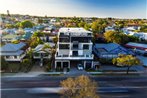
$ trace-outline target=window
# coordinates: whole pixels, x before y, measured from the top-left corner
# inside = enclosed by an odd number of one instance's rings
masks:
[[[59,44],[59,49],[69,49],[69,44]]]
[[[72,55],[73,53],[73,56],[78,56],[78,51],[73,51]]]
[[[78,44],[73,44],[73,49],[78,49]]]
[[[9,56],[4,56],[7,58],[5,59],[9,58]]]
[[[14,56],[14,59],[17,59],[17,56]]]
[[[83,45],[83,49],[89,49],[89,45]]]

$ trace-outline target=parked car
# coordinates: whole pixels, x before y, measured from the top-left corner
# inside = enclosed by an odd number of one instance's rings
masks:
[[[83,70],[84,69],[82,64],[78,64],[77,66],[78,70]]]

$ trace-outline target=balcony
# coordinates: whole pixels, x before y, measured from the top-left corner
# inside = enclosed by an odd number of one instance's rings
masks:
[[[55,55],[55,59],[59,59],[68,60],[93,60],[93,55]]]

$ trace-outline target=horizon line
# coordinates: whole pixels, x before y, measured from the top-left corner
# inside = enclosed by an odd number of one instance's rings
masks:
[[[147,17],[145,18],[128,18],[116,17],[106,16],[106,17],[92,16],[77,16],[79,15],[75,16],[77,15],[69,16],[63,16],[51,15],[53,16],[49,15],[40,15],[26,14],[21,14],[13,13],[9,15],[26,15],[30,16],[43,17],[47,17],[45,16],[50,17],[67,17],[71,18],[74,17],[87,18],[108,18],[121,19],[147,19]],[[0,15],[5,14],[3,15],[8,15],[5,13],[0,13]]]

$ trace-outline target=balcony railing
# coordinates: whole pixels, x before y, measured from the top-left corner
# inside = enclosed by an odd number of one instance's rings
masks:
[[[55,55],[55,58],[58,59],[68,59],[75,60],[73,59],[79,60],[84,59],[82,60],[89,59],[93,59],[93,55]]]

